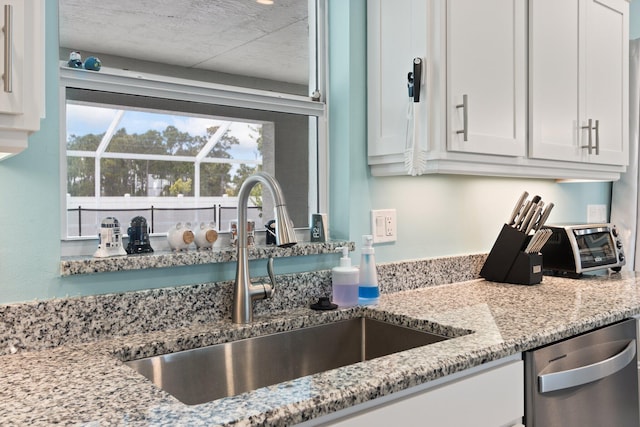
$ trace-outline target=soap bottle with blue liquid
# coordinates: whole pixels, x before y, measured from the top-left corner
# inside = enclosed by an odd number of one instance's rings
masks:
[[[360,305],[366,305],[377,304],[379,300],[379,290],[377,274],[373,244],[373,235],[363,235],[363,246],[361,250],[361,261],[359,267],[359,297],[358,301]]]

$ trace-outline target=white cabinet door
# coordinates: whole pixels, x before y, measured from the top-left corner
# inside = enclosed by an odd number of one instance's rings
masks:
[[[585,59],[584,79],[585,87],[585,114],[582,118],[582,126],[592,119],[592,145],[598,144],[598,150],[593,149],[589,159],[592,163],[628,165],[628,6],[627,0],[586,0]]]
[[[579,102],[580,86],[578,70],[580,66],[579,42],[580,38],[580,11],[584,12],[583,0],[536,0],[529,3],[529,43],[530,91],[529,95],[530,145],[530,155],[536,158],[571,161],[581,161],[584,152],[581,148],[580,138],[582,134],[578,129],[581,107]]]
[[[526,2],[522,0],[448,0],[447,5],[447,82],[448,150],[453,151],[513,156],[526,156]]]
[[[612,165],[628,165],[628,3],[624,0],[537,0],[529,3],[530,42],[529,46],[530,86],[529,120],[530,126],[529,154],[532,158]]]
[[[427,3],[423,0],[371,0],[367,3],[368,41],[368,116],[368,153],[370,160],[382,156],[402,156],[405,147],[409,122],[407,113],[411,100],[408,95],[407,81],[408,73],[413,70],[413,58],[418,57],[425,58],[427,38]]]
[[[29,133],[40,129],[40,118],[44,116],[44,0],[6,0],[0,3],[0,16],[4,16],[5,4],[11,5],[11,30],[6,32],[0,32],[0,37],[3,41],[0,50],[0,75],[6,74],[4,66],[11,70],[12,92],[7,92],[4,87],[3,79],[0,79],[0,138],[2,146],[7,146],[6,140],[23,140],[24,146]],[[9,42],[11,55],[5,57],[4,40]],[[4,18],[0,18],[0,27],[4,26]]]
[[[524,384],[523,361],[517,361],[447,383],[441,386],[407,398],[398,400],[327,424],[323,424],[321,419],[315,420],[319,425],[327,425],[338,427],[377,427],[400,426],[417,426],[422,425],[456,427],[472,426],[477,427],[491,427],[512,426],[521,421],[524,413]]]

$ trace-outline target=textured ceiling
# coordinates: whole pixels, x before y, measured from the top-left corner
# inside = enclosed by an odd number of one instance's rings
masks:
[[[59,0],[60,47],[79,51],[85,56],[101,53],[199,69],[210,70],[306,85],[308,81],[308,2],[303,0],[275,0],[275,5],[262,5],[253,0],[71,0]]]

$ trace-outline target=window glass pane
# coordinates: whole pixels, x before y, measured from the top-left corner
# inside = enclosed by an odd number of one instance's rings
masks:
[[[109,158],[101,158],[101,196],[106,197],[122,196],[131,197],[159,197],[194,196],[193,186],[194,163],[131,159]]]
[[[230,158],[252,162],[262,162],[262,124],[258,123],[240,122],[235,121],[233,122],[228,122],[229,127],[223,138],[221,138],[220,143],[206,156],[214,158],[230,156]]]
[[[316,146],[315,135],[311,141],[309,116],[158,99],[75,89],[69,89],[66,109],[67,135],[67,236],[89,236],[97,234],[101,220],[107,216],[116,216],[124,229],[133,216],[144,215],[154,233],[164,233],[177,222],[215,222],[220,231],[228,231],[229,221],[236,218],[237,195],[242,183],[251,174],[263,170],[275,175],[282,187],[294,225],[306,227],[309,210],[309,146]],[[249,204],[249,218],[256,221],[256,229],[263,229],[265,223],[272,218],[270,194],[263,194],[261,185],[253,187]],[[156,104],[157,109],[143,108],[138,104]]]
[[[113,109],[90,105],[79,105],[71,103],[67,103],[66,109],[67,119],[66,125],[67,137],[67,150],[79,150],[95,152],[98,148],[104,133],[117,114],[117,110]]]
[[[95,196],[95,158],[91,157],[67,157],[67,194],[73,196],[82,197]]]

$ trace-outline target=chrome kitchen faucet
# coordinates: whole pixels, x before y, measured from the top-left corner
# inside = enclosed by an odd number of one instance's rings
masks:
[[[270,298],[273,294],[275,286],[275,278],[273,272],[273,257],[269,258],[267,269],[271,283],[253,284],[250,281],[248,262],[247,233],[247,208],[248,200],[251,190],[256,184],[261,183],[271,191],[275,205],[276,226],[275,233],[276,245],[283,247],[294,246],[297,242],[295,232],[287,211],[284,197],[280,186],[274,177],[264,172],[259,172],[248,177],[241,186],[238,198],[237,256],[237,267],[233,298],[232,317],[232,322],[243,324],[250,323],[253,318],[252,304],[254,300]]]

